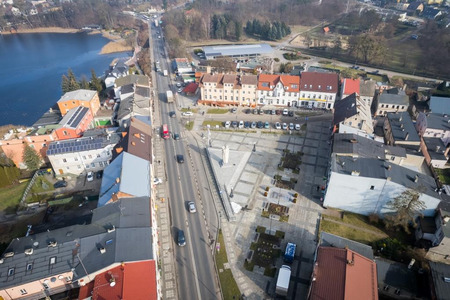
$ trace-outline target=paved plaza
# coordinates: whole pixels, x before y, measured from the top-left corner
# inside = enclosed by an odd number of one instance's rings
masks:
[[[317,187],[324,184],[329,160],[330,148],[329,142],[330,134],[330,121],[321,121],[308,124],[304,134],[273,134],[258,132],[236,132],[212,131],[209,153],[211,162],[222,193],[227,193],[225,198],[245,208],[234,216],[236,220],[229,222],[222,216],[222,229],[227,247],[230,265],[237,283],[242,293],[249,299],[269,299],[275,296],[276,275],[274,278],[263,275],[265,269],[255,266],[253,273],[244,269],[243,264],[255,235],[256,226],[265,226],[268,232],[285,231],[285,237],[282,241],[281,249],[284,250],[287,242],[295,242],[297,246],[296,256],[292,267],[292,274],[288,299],[306,299],[309,282],[313,266],[313,256],[316,246],[317,231],[322,208],[320,191]],[[281,170],[278,166],[286,149],[291,153],[303,152],[299,175],[287,169]],[[289,221],[283,222],[261,216],[264,207],[267,207],[267,203],[279,204],[289,208]],[[274,175],[278,175],[285,179],[297,180],[294,189],[289,190],[275,187]],[[223,164],[222,147],[229,146],[229,164]],[[299,193],[297,204],[292,202],[294,193]],[[270,187],[269,196],[264,196],[265,187]],[[281,257],[276,264],[277,269],[283,264]],[[228,197],[233,187],[233,198]]]

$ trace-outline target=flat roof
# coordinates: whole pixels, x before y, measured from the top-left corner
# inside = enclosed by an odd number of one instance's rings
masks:
[[[205,52],[205,56],[209,57],[214,56],[237,56],[241,55],[243,56],[247,55],[264,54],[269,54],[273,52],[272,47],[268,44],[248,44],[244,45],[229,45],[207,46],[203,47],[203,51]]]
[[[58,101],[59,102],[63,102],[68,100],[72,100],[89,101],[98,93],[95,91],[82,89],[78,89],[80,90],[77,90],[65,93]]]

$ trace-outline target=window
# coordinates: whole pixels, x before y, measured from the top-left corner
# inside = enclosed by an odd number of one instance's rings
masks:
[[[43,285],[43,286],[45,289],[49,289],[49,288],[48,284],[44,282]]]
[[[374,190],[374,187],[375,186],[371,185],[370,190]]]
[[[91,163],[91,167],[94,168],[95,167],[95,163]]]
[[[31,271],[33,268],[33,264],[32,263],[28,263],[26,267],[27,272],[28,271]]]
[[[305,94],[303,92],[302,97],[303,98],[305,98]]]
[[[224,100],[228,100],[226,95],[225,97],[224,95]]]
[[[86,164],[86,169],[89,169],[90,168],[89,164]]]
[[[10,276],[14,275],[15,271],[15,269],[14,268],[10,268],[9,270],[8,268],[8,276]]]
[[[81,169],[81,165],[77,165],[77,168],[80,169]]]
[[[68,134],[68,132],[64,130],[63,133],[63,135],[67,136]]]
[[[89,159],[92,159],[92,155],[88,155]]]
[[[43,148],[47,147],[46,143],[43,143],[42,146]]]
[[[27,291],[24,289],[20,289],[21,295],[23,295],[27,294]]]

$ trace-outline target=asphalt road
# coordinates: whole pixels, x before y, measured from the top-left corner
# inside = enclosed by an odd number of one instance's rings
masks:
[[[190,158],[186,149],[186,139],[181,128],[179,116],[175,118],[169,118],[169,111],[176,111],[175,103],[167,103],[165,93],[171,85],[170,79],[159,72],[156,76],[157,93],[159,98],[161,119],[162,124],[167,124],[171,133],[171,138],[165,141],[167,182],[168,199],[169,203],[173,243],[175,247],[174,257],[176,262],[179,299],[220,299],[220,292],[216,281],[217,276],[212,255],[211,247],[205,227],[205,217],[198,200],[193,178]],[[154,61],[160,61],[161,70],[171,70],[164,47],[164,41],[160,29],[151,25],[151,31],[153,43],[153,51]],[[177,245],[177,233],[179,229],[184,231],[186,238],[186,246],[182,247]],[[197,208],[197,213],[189,213],[187,206],[188,201],[195,201]],[[185,162],[181,164],[177,162],[176,155],[183,155]],[[173,133],[181,133],[181,140],[173,140]]]

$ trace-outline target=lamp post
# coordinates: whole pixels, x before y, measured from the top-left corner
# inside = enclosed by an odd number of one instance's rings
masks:
[[[233,198],[234,196],[233,191],[233,187],[231,187],[230,198]]]

